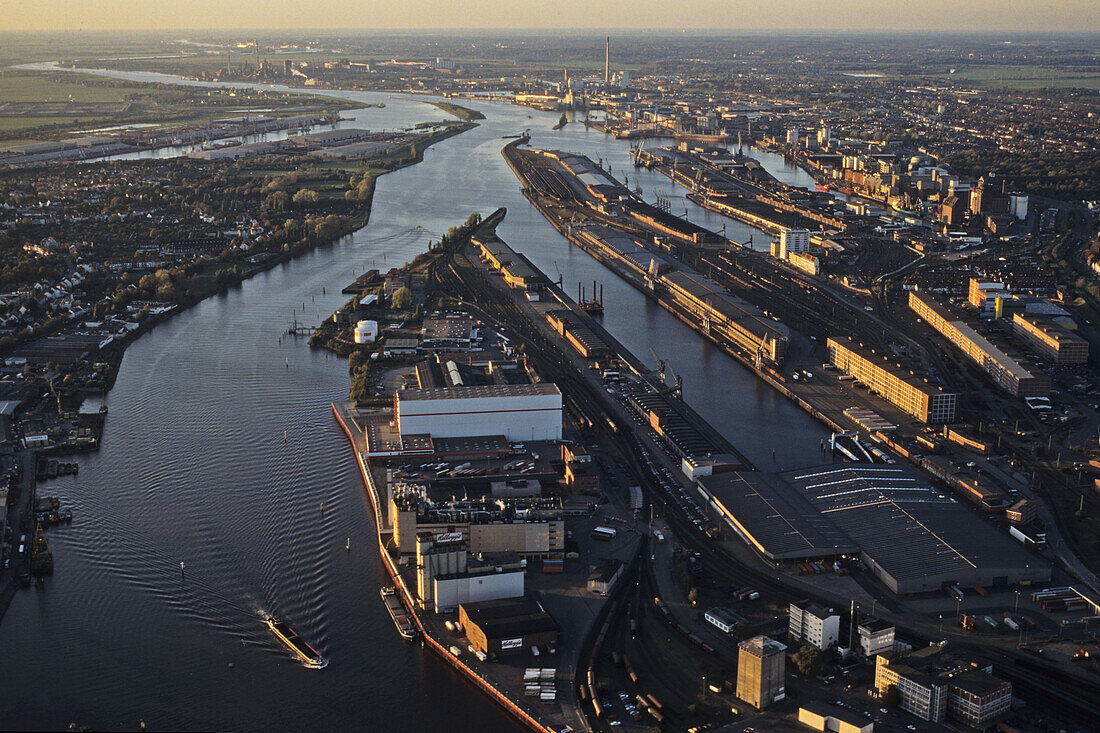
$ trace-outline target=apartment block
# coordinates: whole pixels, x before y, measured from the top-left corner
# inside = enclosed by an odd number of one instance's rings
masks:
[[[957,393],[947,391],[918,376],[915,372],[905,369],[857,343],[852,338],[832,337],[827,340],[827,351],[830,362],[846,373],[854,377],[903,411],[924,423],[948,423],[954,421],[958,398]]]
[[[958,318],[934,298],[926,294],[915,291],[909,291],[909,307],[921,318],[948,340],[966,356],[980,366],[997,386],[1016,397],[1032,397],[1047,396],[1050,391],[1050,379],[1024,360],[1011,356],[995,345],[969,325]]]

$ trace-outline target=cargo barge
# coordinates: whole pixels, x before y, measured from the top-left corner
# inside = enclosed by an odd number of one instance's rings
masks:
[[[279,639],[302,660],[306,667],[320,669],[327,665],[327,660],[302,639],[285,623],[272,616],[268,616],[264,619],[267,625],[275,635]]]
[[[411,621],[394,586],[382,586],[380,590],[380,594],[389,613],[396,627],[403,638],[410,641],[416,638],[417,632],[416,627]]]

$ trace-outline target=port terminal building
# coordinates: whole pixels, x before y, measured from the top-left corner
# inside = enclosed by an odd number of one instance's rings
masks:
[[[837,464],[777,473],[755,472],[727,472],[699,478],[699,489],[737,534],[767,559],[775,563],[821,560],[855,556],[894,593],[905,594],[940,590],[949,584],[1001,586],[1023,582],[1047,582],[1052,575],[1049,565],[954,499],[941,493],[908,467],[882,464]]]
[[[827,350],[829,361],[900,409],[923,423],[949,423],[954,421],[958,399],[958,393],[947,391],[897,364],[850,338],[842,337],[830,337],[827,341]]]

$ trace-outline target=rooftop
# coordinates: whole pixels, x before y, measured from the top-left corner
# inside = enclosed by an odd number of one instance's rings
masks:
[[[410,402],[422,400],[461,399],[559,395],[560,391],[555,384],[546,382],[531,384],[500,384],[448,387],[427,388],[423,389],[416,388],[400,390],[397,394],[400,402]]]

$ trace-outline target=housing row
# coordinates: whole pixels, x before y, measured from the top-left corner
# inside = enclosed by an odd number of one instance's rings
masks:
[[[1027,360],[1010,355],[956,316],[931,295],[915,291],[909,291],[909,308],[984,370],[998,387],[1017,397],[1039,397],[1048,395],[1051,387],[1050,379]]]

